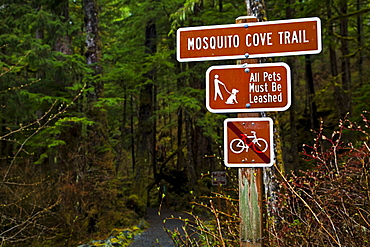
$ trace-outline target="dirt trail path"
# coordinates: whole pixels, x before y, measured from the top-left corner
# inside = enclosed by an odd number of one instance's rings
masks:
[[[160,247],[175,247],[175,246],[171,239],[168,235],[163,228],[164,227],[163,222],[164,219],[169,218],[173,216],[177,218],[177,217],[181,216],[183,219],[188,216],[184,213],[179,212],[169,209],[162,209],[160,215],[158,215],[158,208],[149,208],[147,212],[147,220],[150,226],[147,230],[138,236],[136,236],[134,242],[129,245],[129,247],[153,247],[151,246]],[[166,228],[172,230],[178,228],[180,231],[183,224],[182,220],[172,219],[168,219],[165,224]]]

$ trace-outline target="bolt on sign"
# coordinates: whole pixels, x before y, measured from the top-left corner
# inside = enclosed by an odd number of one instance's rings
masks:
[[[177,31],[177,58],[179,62],[233,59],[255,58],[279,56],[314,54],[320,53],[322,49],[321,32],[321,21],[318,17],[306,18],[274,21],[220,25],[179,28]]]
[[[224,66],[213,66],[208,69],[206,73],[206,106],[209,111],[213,113],[251,112],[266,111],[285,111],[291,106],[291,74],[289,66],[284,63],[266,63],[264,64],[226,65]]]
[[[227,167],[270,167],[274,164],[273,141],[273,122],[271,118],[265,117],[260,118],[229,118],[224,121],[224,162]]]

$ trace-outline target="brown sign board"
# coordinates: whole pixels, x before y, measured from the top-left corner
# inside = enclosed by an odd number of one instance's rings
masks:
[[[213,171],[212,174],[212,185],[226,185],[227,183],[226,172],[224,171]]]
[[[265,117],[260,118],[229,118],[224,121],[224,162],[227,167],[270,167],[274,164],[273,131],[273,122],[271,118]]]
[[[233,59],[239,59],[265,57],[314,54],[320,53],[322,49],[321,32],[321,22],[319,18],[315,17],[307,18],[273,21],[235,24],[193,27],[179,28],[177,31],[177,58],[179,62]]]
[[[229,65],[221,66],[213,66],[208,69],[206,73],[206,105],[208,110],[213,113],[227,113],[271,111],[285,111],[291,106],[291,72],[289,66],[285,63],[263,63],[261,64]]]

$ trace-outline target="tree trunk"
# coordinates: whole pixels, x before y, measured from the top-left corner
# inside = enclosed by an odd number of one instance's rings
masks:
[[[334,32],[334,23],[330,21],[328,28],[328,32],[330,39],[329,45],[329,49],[331,68],[332,77],[334,86],[334,98],[337,111],[337,118],[343,118],[348,111],[349,113],[351,105],[350,100],[351,100],[350,93],[350,73],[349,69],[350,64],[348,55],[349,53],[349,49],[347,37],[348,37],[348,19],[343,17],[340,20],[340,34],[341,38],[340,42],[341,60],[341,73],[338,72],[337,56],[335,48],[335,42],[336,40]],[[339,10],[341,15],[345,15],[347,12],[347,3],[345,0],[340,2]],[[332,5],[331,0],[328,5],[328,19],[330,20],[332,16],[331,7]],[[339,80],[339,75],[341,75],[341,80]]]
[[[155,79],[155,72],[154,68],[144,75],[147,80],[140,89],[139,117],[138,131],[139,137],[137,153],[138,161],[135,168],[134,174],[134,192],[138,194],[140,197],[145,198],[146,176],[148,171],[147,167],[149,167],[151,163],[154,176],[156,176],[156,158],[155,160],[156,127],[155,120],[153,120],[153,115],[155,107],[156,98],[155,91],[156,90],[153,82]],[[156,29],[156,25],[154,20],[149,20],[146,25],[145,32],[145,54],[152,55],[156,53],[156,40],[157,36]]]
[[[66,55],[72,55],[73,53],[71,46],[72,40],[70,36],[67,33],[63,35],[59,37],[58,36],[54,46],[54,50],[62,53]],[[70,20],[69,13],[69,1],[67,0],[62,0],[58,2],[58,6],[57,6],[52,10],[56,16],[58,16],[63,17],[59,19],[65,24],[68,24]]]
[[[310,128],[316,130],[319,126],[318,120],[317,117],[317,108],[314,97],[315,96],[315,92],[313,75],[312,68],[311,59],[310,55],[306,55],[305,58],[305,62],[306,78],[308,89],[308,100],[309,110],[310,124]]]
[[[185,116],[185,120],[186,136],[188,155],[187,154],[188,159],[188,163],[186,167],[186,173],[189,179],[189,183],[188,187],[191,191],[192,190],[194,189],[196,185],[196,181],[195,164],[196,161],[194,155],[194,146],[193,129],[193,125],[190,117],[188,113],[186,111],[184,112]]]
[[[86,46],[86,50],[85,54],[86,60],[88,65],[92,65],[95,75],[101,74],[101,67],[98,62],[99,62],[101,56],[100,37],[98,27],[99,29],[98,15],[98,11],[97,0],[83,0],[84,16],[85,23],[86,41],[85,39]],[[95,100],[101,95],[95,95]],[[101,91],[96,91],[99,92]]]
[[[131,110],[130,119],[130,131],[131,139],[130,137],[131,147],[132,164],[132,168],[134,174],[136,162],[135,142],[136,144],[135,139],[134,125],[133,102],[133,95],[131,95],[130,98],[130,106]]]
[[[120,127],[120,143],[117,147],[117,151],[116,166],[116,174],[117,174],[123,170],[122,164],[123,164],[125,159],[127,159],[124,154],[124,150],[127,150],[129,147],[126,145],[127,141],[127,136],[129,136],[129,131],[126,126],[127,126],[129,117],[128,116],[128,112],[132,113],[132,109],[131,108],[129,112],[128,109],[128,105],[129,95],[127,91],[128,91],[126,85],[124,85],[123,105],[121,122]],[[129,173],[125,174],[129,176]]]
[[[291,98],[292,102],[289,110],[290,132],[290,146],[287,159],[288,162],[285,163],[285,167],[286,171],[297,169],[299,168],[298,166],[299,162],[298,155],[297,124],[297,120],[296,116],[297,114],[295,92],[295,78],[294,73],[296,73],[295,65],[296,63],[296,58],[292,57],[287,57],[287,63],[290,67],[292,72],[291,81],[291,90],[292,94]],[[294,9],[291,7],[295,4],[295,0],[286,0],[287,7],[286,10],[286,18],[291,20],[294,16]]]
[[[357,18],[357,31],[358,39],[357,37],[358,45],[358,56],[357,65],[359,73],[359,85],[357,86],[361,87],[363,84],[363,58],[364,54],[363,51],[364,47],[363,30],[364,32],[363,25],[363,19],[362,15],[358,15]],[[361,10],[362,4],[362,0],[357,0],[357,11]]]
[[[342,17],[340,20],[340,25],[341,47],[340,49],[342,54],[341,65],[342,73],[342,77],[343,99],[342,105],[343,107],[343,111],[340,117],[343,118],[346,113],[351,111],[351,78],[349,50],[348,33],[348,17]],[[340,3],[340,12],[342,16],[346,15],[348,8],[347,4],[347,0],[342,0]]]
[[[152,163],[152,167],[153,177],[157,176],[158,171],[157,166],[158,166],[157,157],[158,152],[157,151],[157,139],[156,135],[157,129],[157,117],[154,117],[152,121],[152,136],[151,141],[152,139],[151,147]],[[152,115],[154,116],[154,111],[155,113],[158,109],[157,104],[157,86],[154,82],[153,84],[153,90],[152,99],[153,111]]]
[[[257,18],[258,22],[266,21],[267,19],[267,17],[265,9],[265,1],[263,0],[245,0],[246,7],[247,9],[247,13],[249,16],[253,16]]]
[[[182,107],[179,107],[177,115],[177,147],[180,147],[182,144],[182,137],[183,119],[183,111]],[[176,170],[179,171],[183,168],[182,166],[184,158],[184,155],[182,151],[179,151],[177,155],[177,159]]]
[[[86,62],[93,70],[92,76],[87,86],[88,92],[86,93],[87,101],[87,116],[96,123],[88,128],[88,138],[89,146],[88,144],[89,152],[89,167],[93,168],[109,170],[113,170],[113,164],[112,155],[108,140],[108,125],[106,113],[99,108],[94,106],[94,105],[99,99],[103,97],[104,83],[99,78],[102,72],[102,68],[99,63],[101,56],[101,45],[99,31],[98,9],[97,0],[84,0],[83,3],[85,26],[86,38],[86,53],[85,51]]]
[[[219,0],[218,2],[218,6],[219,12],[222,12],[223,10],[223,5],[222,0]]]

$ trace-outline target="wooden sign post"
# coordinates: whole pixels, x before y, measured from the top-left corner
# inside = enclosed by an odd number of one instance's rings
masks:
[[[239,172],[239,204],[240,230],[240,246],[262,246],[263,219],[262,218],[262,199],[263,195],[262,191],[262,167],[272,167],[274,160],[273,129],[273,122],[271,118],[265,117],[254,118],[246,117],[244,118],[229,118],[224,121],[224,161],[226,166],[231,167],[240,167]]]
[[[238,174],[239,182],[239,206],[240,228],[240,247],[263,247],[263,210],[262,206],[263,198],[263,168],[258,167],[256,168],[239,168]],[[243,23],[257,22],[257,18],[250,16],[236,18],[236,24]],[[260,113],[239,113],[238,118],[249,117],[260,117]],[[246,59],[238,62],[242,64],[248,63],[249,64],[255,64],[259,63],[258,59]]]

